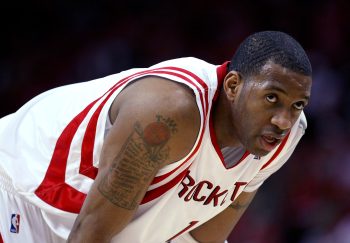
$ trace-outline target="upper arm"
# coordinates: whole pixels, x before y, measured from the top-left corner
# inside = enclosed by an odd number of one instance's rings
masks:
[[[202,225],[195,229],[191,231],[191,235],[199,242],[204,243],[221,243],[225,241],[249,205],[253,199],[256,193],[256,191],[248,193],[243,191],[232,204],[227,208],[219,214]]]
[[[120,95],[114,105],[116,117],[113,126],[107,136],[101,153],[99,171],[75,224],[74,230],[79,231],[83,226],[89,228],[92,224],[95,232],[100,234],[105,238],[100,240],[109,239],[124,228],[130,220],[145,194],[149,185],[159,169],[166,165],[176,161],[187,155],[195,143],[200,123],[199,114],[195,100],[185,88],[166,80],[151,77],[138,81],[125,89]]]
[[[125,90],[120,99],[118,108],[118,112],[113,127],[106,139],[101,155],[100,172],[96,182],[98,190],[108,199],[110,194],[118,200],[122,200],[118,194],[121,193],[126,201],[132,203],[132,199],[125,196],[130,195],[136,200],[134,205],[127,205],[134,207],[139,203],[148,187],[149,184],[161,167],[181,159],[189,153],[196,139],[199,127],[199,118],[196,112],[197,109],[195,101],[187,92],[184,88],[169,81],[158,78],[148,78],[137,82]],[[123,191],[116,191],[107,192],[110,188],[108,187],[109,179],[114,185],[118,181],[116,189]],[[140,197],[134,198],[135,194],[130,192],[131,188],[140,192]],[[181,89],[175,92],[175,88]]]

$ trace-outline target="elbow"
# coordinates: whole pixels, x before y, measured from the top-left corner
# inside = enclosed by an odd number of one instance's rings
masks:
[[[85,243],[102,242],[100,243],[106,242],[110,242],[112,235],[108,234],[107,232],[103,232],[103,229],[96,223],[87,222],[86,220],[80,220],[79,217],[78,217],[68,237],[67,242],[68,243]]]
[[[80,233],[81,223],[76,221],[74,224],[74,225],[68,237],[67,242],[68,243],[73,243],[82,242],[82,239],[78,236],[80,236]]]

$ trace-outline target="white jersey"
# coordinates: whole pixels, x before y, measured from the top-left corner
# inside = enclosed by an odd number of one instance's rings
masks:
[[[113,100],[129,82],[149,75],[158,76],[184,84],[193,89],[201,117],[201,127],[195,145],[186,157],[161,169],[153,180],[134,217],[124,230],[113,238],[113,242],[154,243],[167,241],[202,224],[222,211],[233,202],[242,191],[251,192],[257,189],[266,179],[286,162],[303,134],[306,127],[305,115],[301,115],[284,141],[266,156],[260,158],[246,152],[234,153],[233,149],[227,148],[221,151],[217,144],[210,116],[212,107],[225,74],[227,63],[221,66],[216,66],[194,58],[183,58],[163,62],[146,69],[133,69],[100,79],[61,87],[46,92],[34,98],[15,113],[0,119],[0,169],[11,178],[11,182],[16,191],[30,202],[42,209],[42,213],[47,223],[54,232],[63,238],[67,238],[68,234],[98,171],[100,155],[108,122],[108,111]],[[230,160],[236,160],[239,154],[238,162],[229,167]]]

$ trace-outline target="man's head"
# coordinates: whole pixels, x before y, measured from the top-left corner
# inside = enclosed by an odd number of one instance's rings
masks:
[[[229,104],[234,137],[241,144],[249,151],[254,154],[263,156],[274,149],[286,136],[290,131],[292,127],[299,117],[309,98],[311,89],[311,65],[305,52],[298,42],[288,35],[281,32],[268,31],[256,33],[250,36],[240,45],[231,62],[228,73],[225,78],[223,87]]]
[[[290,70],[307,76],[311,76],[312,70],[310,62],[304,50],[298,42],[290,36],[282,32],[274,31],[265,31],[263,32],[259,32],[249,36],[242,42],[236,51],[232,59],[229,67],[229,71],[235,70],[245,77],[251,75],[258,74],[264,64],[268,61],[272,61]]]

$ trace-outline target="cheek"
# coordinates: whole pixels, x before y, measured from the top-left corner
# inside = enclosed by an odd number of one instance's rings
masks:
[[[239,111],[238,115],[239,119],[235,120],[237,121],[237,129],[241,139],[245,140],[249,139],[249,138],[254,131],[254,128],[256,124],[254,113],[250,111],[249,107],[245,106],[241,106],[241,108]]]
[[[242,127],[245,131],[248,137],[249,136],[253,136],[257,134],[268,122],[268,112],[261,106],[263,105],[255,104],[251,104],[246,106],[244,110],[242,110],[241,114],[242,120],[241,118],[242,126]]]
[[[234,112],[235,116],[237,116],[235,120],[237,129],[237,134],[238,132],[240,138],[246,141],[252,139],[254,134],[258,133],[259,127],[261,127],[263,122],[264,116],[264,110],[263,106],[262,101],[258,99],[255,93],[251,92],[246,92],[244,96],[238,96],[240,97],[236,102],[234,108]]]

